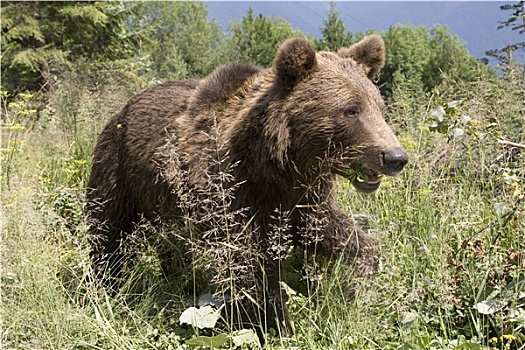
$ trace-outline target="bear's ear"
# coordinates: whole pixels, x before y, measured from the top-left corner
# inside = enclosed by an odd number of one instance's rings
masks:
[[[374,79],[385,63],[385,45],[383,39],[378,35],[371,35],[365,37],[357,43],[347,48],[341,48],[338,52],[338,56],[345,58],[351,58],[357,62],[362,67],[369,78]]]
[[[305,78],[315,70],[317,66],[316,52],[307,40],[303,38],[292,38],[285,41],[279,48],[274,61],[274,65],[279,82],[281,86],[291,88],[301,80]]]

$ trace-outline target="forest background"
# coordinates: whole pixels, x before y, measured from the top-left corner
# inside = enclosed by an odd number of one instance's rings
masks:
[[[1,136],[0,147],[1,223],[1,345],[7,349],[162,349],[257,346],[220,322],[207,327],[181,325],[179,316],[195,303],[198,280],[181,266],[170,277],[162,273],[157,255],[146,240],[138,244],[138,262],[128,287],[115,297],[87,284],[91,271],[86,243],[85,192],[95,140],[109,117],[121,109],[131,96],[150,86],[166,80],[204,77],[222,63],[239,60],[270,67],[278,45],[287,38],[303,34],[281,18],[258,15],[251,10],[226,30],[208,17],[207,5],[197,2],[1,2]],[[372,280],[356,281],[339,264],[329,272],[320,265],[313,283],[302,270],[294,271],[298,286],[292,286],[290,304],[296,339],[270,338],[266,348],[401,349],[525,349],[525,174],[524,170],[525,115],[525,76],[523,64],[512,59],[523,52],[525,39],[487,53],[498,61],[497,70],[471,56],[462,41],[443,26],[430,28],[399,25],[381,33],[387,46],[387,63],[377,83],[389,107],[388,119],[409,152],[412,160],[401,178],[389,180],[378,194],[365,197],[354,192],[345,180],[338,185],[338,198],[344,209],[381,241],[382,268]],[[308,38],[318,50],[334,50],[354,43],[367,33],[348,33],[335,5],[331,5],[321,26],[322,38]],[[525,34],[524,1],[502,6],[509,19],[500,28]],[[345,299],[346,285],[355,285],[354,299]]]

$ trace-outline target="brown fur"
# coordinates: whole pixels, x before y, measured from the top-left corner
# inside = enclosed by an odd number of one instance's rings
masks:
[[[123,110],[112,118],[100,136],[95,151],[93,168],[88,187],[88,210],[93,221],[91,227],[94,239],[93,256],[98,263],[108,260],[116,265],[119,243],[142,217],[153,221],[176,222],[182,215],[180,204],[182,190],[202,195],[203,204],[210,191],[210,176],[217,181],[223,167],[232,171],[222,185],[233,192],[227,208],[239,223],[239,231],[255,254],[257,264],[264,266],[264,274],[257,270],[253,278],[239,279],[255,285],[259,301],[266,300],[263,330],[278,328],[285,334],[291,331],[285,303],[279,287],[279,259],[271,254],[278,224],[277,211],[287,216],[286,245],[294,245],[331,258],[341,257],[348,262],[356,262],[359,272],[366,275],[376,269],[378,254],[375,241],[352,223],[334,200],[333,187],[336,175],[347,176],[352,169],[363,168],[370,182],[353,181],[356,188],[369,193],[377,188],[380,174],[391,175],[400,172],[407,160],[406,153],[383,118],[385,106],[377,88],[371,81],[384,64],[384,44],[379,36],[369,36],[350,48],[341,49],[338,53],[316,52],[305,39],[295,38],[284,42],[277,52],[274,67],[264,70],[246,64],[232,64],[219,68],[204,80],[169,82],[149,89],[130,100]],[[313,238],[306,235],[308,220],[321,223]],[[113,273],[118,275],[118,267],[113,267]]]

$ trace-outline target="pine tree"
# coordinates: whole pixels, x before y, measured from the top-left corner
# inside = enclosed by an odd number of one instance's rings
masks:
[[[272,17],[265,17],[261,14],[255,16],[253,10],[250,8],[247,13],[240,22],[234,23],[231,27],[233,34],[230,40],[230,44],[233,48],[237,59],[244,61],[251,61],[266,67],[272,64],[277,49],[282,42],[288,38],[303,35],[300,31],[292,28],[290,24],[280,18]]]
[[[40,90],[49,91],[52,85],[51,74],[54,70],[59,70],[82,58],[89,61],[105,61],[114,60],[133,55],[133,42],[140,38],[127,32],[124,23],[136,4],[115,2],[56,2],[34,1],[1,1],[1,43],[2,87],[13,92],[28,90]]]
[[[324,27],[320,29],[323,37],[319,40],[315,40],[315,45],[318,50],[335,51],[342,47],[346,47],[352,45],[352,34],[347,32],[343,21],[340,17],[339,13],[336,8],[336,4],[331,1],[329,12],[327,18],[323,20]]]
[[[515,31],[520,35],[525,35],[525,1],[522,0],[514,4],[508,4],[500,6],[501,10],[507,11],[511,10],[512,12],[507,20],[500,23],[497,29],[509,28],[514,31]],[[521,42],[511,43],[502,48],[490,50],[486,52],[487,56],[494,57],[504,64],[512,63],[512,53],[521,51],[521,55],[525,55],[525,41],[519,41]]]

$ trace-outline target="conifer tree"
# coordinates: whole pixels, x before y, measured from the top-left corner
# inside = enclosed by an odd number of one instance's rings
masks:
[[[1,43],[2,87],[13,92],[27,90],[40,90],[49,91],[52,85],[51,72],[68,66],[80,59],[99,62],[119,59],[131,56],[134,52],[134,41],[139,40],[137,36],[127,32],[124,23],[133,9],[138,4],[115,2],[57,2],[35,1],[1,1]]]
[[[512,11],[509,17],[506,21],[501,22],[497,29],[509,28],[513,31],[517,32],[520,36],[525,37],[525,1],[521,0],[518,3],[501,5],[499,9],[506,11]],[[525,58],[525,40],[514,43],[510,43],[504,47],[486,51],[486,55],[497,58],[501,62],[506,64],[511,63],[513,53],[518,52]]]
[[[345,27],[344,22],[341,18],[336,6],[335,2],[331,2],[327,18],[323,20],[324,27],[321,29],[322,39],[315,40],[315,45],[318,50],[336,51],[338,48],[350,46],[352,43],[352,34],[347,32]]]
[[[265,17],[261,14],[255,16],[251,7],[241,21],[232,24],[231,29],[233,33],[230,42],[234,52],[235,58],[244,61],[251,61],[263,66],[271,66],[277,49],[282,42],[288,38],[303,35],[300,31],[292,28],[290,24],[280,18],[272,17]]]

